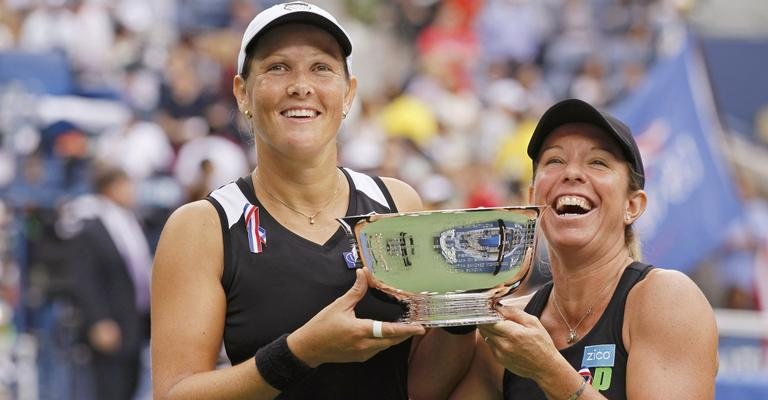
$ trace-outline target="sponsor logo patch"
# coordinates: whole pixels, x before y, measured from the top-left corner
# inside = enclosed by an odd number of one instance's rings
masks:
[[[602,345],[586,346],[583,354],[582,367],[613,367],[615,359],[615,344],[604,344]]]
[[[343,253],[343,257],[346,263],[348,269],[355,269],[356,267],[356,259],[355,254],[351,251],[347,251]]]

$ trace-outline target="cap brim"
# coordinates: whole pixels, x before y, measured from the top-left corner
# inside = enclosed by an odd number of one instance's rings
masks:
[[[546,111],[539,121],[529,142],[527,153],[532,160],[536,160],[540,154],[542,145],[550,133],[562,125],[570,123],[584,123],[600,127],[618,141],[626,159],[637,173],[644,177],[644,169],[638,148],[631,136],[629,128],[618,120],[608,115],[602,113],[591,105],[579,99],[567,99],[556,104]]]

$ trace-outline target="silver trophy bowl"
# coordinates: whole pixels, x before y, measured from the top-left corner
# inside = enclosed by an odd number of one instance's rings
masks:
[[[406,306],[407,310],[400,321],[436,327],[494,323],[503,319],[495,309],[497,302],[517,289],[528,274],[535,252],[538,217],[543,207],[536,206],[451,210],[390,214],[374,214],[346,217],[338,219],[348,235],[357,266],[366,268],[369,285],[383,292]]]

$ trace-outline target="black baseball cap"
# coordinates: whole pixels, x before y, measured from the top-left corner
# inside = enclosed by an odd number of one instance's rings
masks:
[[[625,157],[634,173],[639,176],[640,187],[644,189],[645,179],[644,169],[641,156],[630,129],[623,123],[614,117],[597,109],[586,102],[578,99],[568,99],[557,103],[548,109],[543,115],[539,121],[529,142],[527,153],[532,160],[536,160],[543,144],[548,135],[557,128],[567,123],[585,123],[599,127],[613,136],[621,147]]]

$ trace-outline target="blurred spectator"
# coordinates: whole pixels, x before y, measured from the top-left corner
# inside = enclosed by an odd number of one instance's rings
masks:
[[[755,119],[755,135],[763,144],[768,145],[768,104],[763,106],[756,112]]]
[[[384,161],[384,156],[387,137],[387,133],[379,120],[377,120],[382,106],[379,99],[361,99],[360,115],[353,119],[351,124],[346,126],[342,133],[343,140],[339,156],[341,164],[362,172],[373,172],[379,169]]]
[[[499,182],[494,179],[494,175],[488,172],[487,166],[480,164],[475,164],[470,169],[470,176],[466,177],[467,186],[466,201],[464,207],[468,208],[485,207],[498,207],[504,205],[504,197]]]
[[[149,178],[158,173],[166,173],[170,171],[170,167],[173,160],[173,152],[167,137],[157,124],[147,121],[140,121],[135,119],[128,122],[127,126],[122,126],[105,132],[97,139],[95,159],[111,163],[123,169],[132,179],[139,181]]]
[[[403,95],[395,99],[381,110],[381,124],[389,136],[406,138],[421,146],[425,146],[436,137],[438,126],[435,117],[428,104],[417,98],[412,96]]]
[[[580,71],[573,81],[570,90],[570,97],[578,98],[600,107],[606,105],[613,96],[608,85],[607,78],[606,67],[602,58],[596,55],[591,55],[584,60]]]
[[[527,118],[519,123],[516,131],[506,137],[500,145],[496,154],[495,163],[496,169],[503,178],[510,182],[514,182],[514,186],[526,187],[531,182],[532,174],[532,166],[529,160],[525,159],[523,155],[527,154],[527,144],[531,137],[536,126],[537,120],[531,118]]]
[[[526,93],[526,101],[528,105],[530,115],[536,117],[540,116],[550,105],[554,103],[555,98],[550,85],[544,81],[542,74],[541,67],[534,63],[525,63],[518,66],[514,74],[514,78],[524,89]]]
[[[59,121],[49,126],[42,131],[42,138],[41,147],[46,157],[53,162],[62,163],[59,169],[63,172],[60,183],[63,190],[70,192],[81,191],[87,184],[89,139],[86,132],[67,121]]]
[[[173,172],[174,176],[190,194],[190,188],[195,188],[194,192],[201,193],[206,185],[209,192],[231,181],[235,177],[247,174],[249,165],[242,148],[230,140],[217,135],[206,135],[184,143],[179,151]],[[187,201],[196,200],[193,198],[188,198]],[[206,159],[209,164],[205,163]]]
[[[721,284],[725,285],[725,306],[730,308],[749,309],[757,309],[756,286],[758,264],[760,260],[758,254],[765,251],[768,244],[768,202],[758,194],[754,185],[744,174],[738,176],[736,180],[744,207],[743,218],[733,222],[732,226],[728,228],[728,239],[723,249],[719,251]]]
[[[423,179],[416,189],[422,198],[425,210],[435,210],[453,208],[457,208],[457,206],[451,204],[451,200],[455,197],[455,190],[452,181],[443,175],[434,174]]]
[[[135,189],[131,178],[121,169],[109,166],[99,166],[94,172],[93,184],[96,192],[96,197],[80,200],[82,208],[79,212],[83,219],[81,229],[71,241],[69,261],[76,286],[73,290],[73,295],[84,316],[84,338],[92,352],[92,371],[95,382],[96,399],[132,399],[140,378],[142,349],[147,345],[149,336],[149,288],[152,257],[143,231],[133,211],[135,206]]]
[[[486,163],[492,163],[496,156],[499,148],[506,138],[514,134],[520,121],[528,110],[527,93],[516,80],[509,78],[502,78],[490,83],[484,93],[484,98],[486,106],[481,112],[478,122],[478,128],[472,144],[474,157]]]
[[[553,22],[545,2],[538,0],[487,0],[478,18],[476,28],[483,51],[485,62],[512,62],[524,63],[533,62],[537,57],[545,40],[554,28]]]
[[[192,139],[204,136],[209,129],[203,117],[209,104],[213,101],[199,74],[201,58],[191,45],[187,43],[172,50],[167,61],[164,77],[166,82],[161,86],[158,118],[158,122],[168,136],[173,148],[177,150],[186,142]]]
[[[428,68],[435,70],[432,74],[440,77],[442,82],[449,91],[459,91],[471,88],[471,73],[472,65],[478,60],[479,50],[479,43],[474,31],[471,29],[474,18],[481,2],[458,0],[447,0],[438,7],[434,21],[422,31],[417,39],[416,46],[420,55]]]
[[[67,52],[71,51],[77,27],[75,13],[65,4],[68,2],[41,1],[29,11],[21,26],[18,42],[20,48],[28,51],[41,52],[57,50]]]

